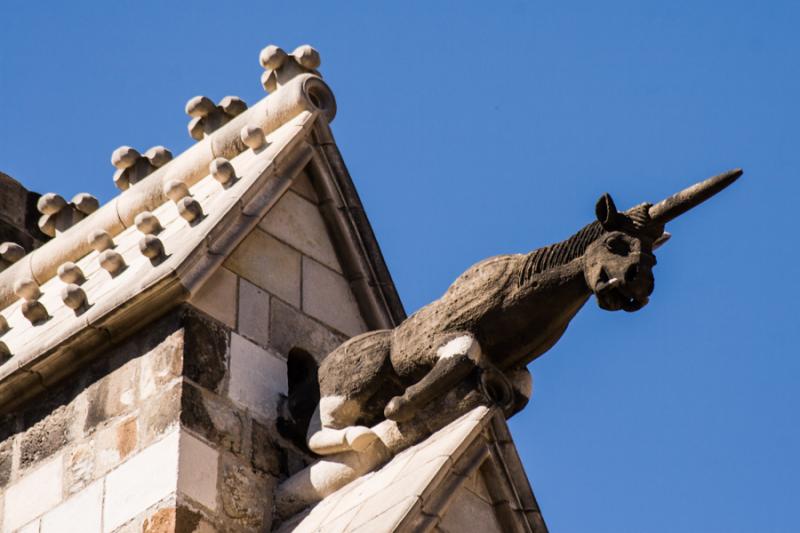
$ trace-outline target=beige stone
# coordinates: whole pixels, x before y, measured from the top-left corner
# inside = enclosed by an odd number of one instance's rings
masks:
[[[181,432],[179,448],[178,491],[210,510],[215,512],[217,505],[217,490],[218,462],[219,456],[218,452],[195,437],[185,432]]]
[[[269,340],[269,333],[270,307],[269,294],[247,280],[241,279],[239,283],[238,316],[238,333],[254,341],[264,347],[268,346]]]
[[[106,480],[106,492],[104,502],[103,515],[104,532],[112,531],[151,506],[177,490],[179,433],[175,431],[140,452],[107,475]]]
[[[40,533],[41,520],[37,519],[29,523],[16,531],[15,533]]]
[[[444,533],[461,533],[467,531],[479,531],[487,533],[503,533],[503,529],[497,519],[493,506],[461,486],[457,491],[452,501],[443,514],[441,521],[438,526]]]
[[[224,267],[218,269],[204,285],[199,292],[190,299],[191,304],[210,316],[232,328],[236,328],[237,316],[236,312],[237,304],[237,275]]]
[[[259,224],[261,228],[341,274],[341,269],[323,219],[316,205],[290,190],[281,199],[266,215]]]
[[[249,341],[240,335],[233,333],[231,337],[231,350],[229,395],[232,399],[250,410],[257,417],[269,419],[275,419],[277,415],[277,406],[281,395],[287,394],[288,388],[286,363],[274,354]]]
[[[4,532],[11,532],[56,506],[62,500],[63,476],[63,455],[58,455],[27,474],[8,488],[5,493],[4,504]]]
[[[253,230],[226,261],[225,266],[249,281],[295,306],[300,307],[301,254],[261,230]]]
[[[303,259],[303,311],[349,336],[354,336],[367,330],[362,319],[355,299],[349,285],[343,276],[308,258]]]
[[[312,183],[309,174],[303,170],[294,180],[291,189],[293,191],[307,200],[315,204],[319,204],[319,199]]]
[[[101,533],[101,528],[103,493],[103,480],[99,480],[90,485],[55,508],[44,515],[42,519],[40,533]]]

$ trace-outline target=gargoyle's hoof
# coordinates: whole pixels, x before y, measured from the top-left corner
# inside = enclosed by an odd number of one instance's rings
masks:
[[[345,436],[348,445],[354,452],[362,452],[372,444],[378,437],[371,429],[361,426],[347,428]]]
[[[398,422],[403,422],[411,419],[414,415],[414,410],[412,403],[401,396],[394,396],[386,406],[384,410],[384,416],[388,419]]]

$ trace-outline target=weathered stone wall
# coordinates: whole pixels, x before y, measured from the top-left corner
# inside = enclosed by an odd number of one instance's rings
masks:
[[[269,530],[272,518],[272,491],[279,481],[305,466],[312,458],[278,432],[279,419],[286,414],[287,356],[292,349],[302,348],[318,361],[349,336],[365,328],[317,209],[316,195],[304,175],[226,261],[195,298],[152,323],[75,373],[54,389],[0,422],[0,531],[78,532],[255,531]]]
[[[43,243],[48,238],[39,231],[37,224],[39,214],[36,208],[36,203],[40,195],[34,192],[29,191],[17,181],[0,171],[0,242],[13,242],[22,246],[27,252]]]

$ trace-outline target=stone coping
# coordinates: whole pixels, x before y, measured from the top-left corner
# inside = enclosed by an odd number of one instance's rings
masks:
[[[11,303],[1,311],[9,327],[1,339],[11,356],[0,368],[0,412],[7,412],[24,399],[44,389],[73,369],[76,363],[103,345],[116,342],[192,295],[205,281],[291,185],[292,181],[309,162],[314,148],[306,141],[320,112],[303,111],[266,137],[266,143],[257,150],[246,150],[230,161],[237,177],[225,186],[209,173],[197,180],[176,201],[166,201],[136,219],[133,225],[123,229],[113,237],[113,247],[102,251],[91,250],[60,274],[31,289],[35,294]],[[43,318],[34,322],[30,321],[32,307],[40,308]],[[71,294],[78,294],[81,305],[73,306],[69,300]]]

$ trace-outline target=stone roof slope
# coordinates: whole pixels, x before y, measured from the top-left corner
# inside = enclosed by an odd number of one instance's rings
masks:
[[[496,409],[477,407],[421,442],[401,452],[380,469],[359,478],[326,497],[309,511],[285,523],[278,531],[301,533],[367,532],[371,533],[392,532],[455,531],[547,532],[542,517],[507,428],[504,416]]]
[[[283,194],[303,169],[312,176],[322,215],[341,265],[369,329],[392,327],[406,316],[355,190],[327,125],[337,111],[333,95],[316,70],[320,60],[315,50],[304,45],[290,55],[275,47],[266,47],[260,59],[266,70],[262,82],[271,93],[248,110],[242,101],[231,97],[215,104],[205,97],[192,98],[186,106],[191,119],[189,132],[198,142],[175,158],[164,147],[155,147],[142,154],[129,147],[120,147],[111,157],[117,171],[113,178],[123,192],[101,207],[86,193],[68,202],[52,192],[39,198],[40,226],[54,238],[24,255],[0,273],[0,413],[12,409],[14,405],[71,372],[80,359],[136,331],[177,304],[191,297]]]

